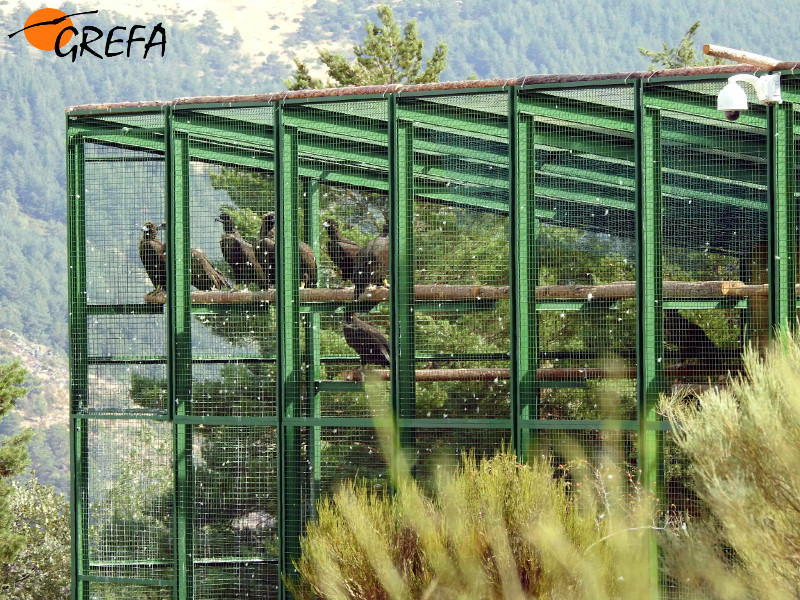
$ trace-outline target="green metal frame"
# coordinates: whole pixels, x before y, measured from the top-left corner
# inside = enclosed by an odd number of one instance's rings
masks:
[[[84,168],[85,154],[84,139],[78,135],[68,136],[67,149],[67,183],[68,203],[67,214],[68,236],[68,266],[70,274],[68,288],[70,309],[69,316],[69,327],[71,344],[69,357],[71,410],[70,419],[70,452],[71,474],[70,497],[71,523],[71,599],[76,600],[89,600],[89,588],[80,577],[89,573],[89,557],[85,551],[88,538],[88,525],[85,513],[85,492],[88,488],[88,424],[80,416],[85,410],[88,397],[88,353],[85,232],[85,172]]]
[[[399,425],[399,418],[413,418],[415,411],[416,382],[414,377],[415,361],[415,330],[413,308],[414,282],[414,177],[413,173],[414,137],[412,122],[408,118],[405,107],[395,94],[388,97],[388,146],[390,170],[389,210],[390,238],[390,321],[393,334],[390,338],[391,350],[391,403],[397,423],[396,434],[400,450],[411,456],[414,440],[413,432]],[[392,475],[398,474],[396,463]]]
[[[189,142],[187,135],[172,131],[170,113],[168,109],[165,113],[166,154],[165,158],[166,180],[171,182],[166,191],[167,234],[167,275],[168,393],[168,412],[173,422],[173,455],[175,475],[174,488],[174,599],[189,598],[193,593],[193,510],[194,494],[192,456],[192,425],[182,419],[191,415],[192,369],[190,274],[191,269],[190,234]]]
[[[70,323],[72,599],[88,600],[91,581],[171,588],[175,600],[193,598],[194,566],[209,563],[194,556],[193,428],[202,424],[276,427],[279,570],[290,578],[304,528],[303,505],[320,497],[322,427],[375,427],[371,418],[322,416],[321,393],[364,391],[362,382],[322,381],[323,363],[357,363],[356,355],[326,356],[320,350],[321,315],[343,311],[342,302],[300,303],[297,242],[302,239],[318,252],[321,185],[348,185],[389,195],[390,239],[391,405],[394,413],[395,465],[402,451],[412,456],[419,429],[508,431],[517,454],[526,457],[541,431],[617,430],[635,433],[642,484],[663,493],[663,434],[670,429],[654,412],[658,395],[665,390],[663,310],[669,308],[700,310],[736,309],[747,319],[750,303],[745,298],[663,298],[663,225],[670,202],[691,201],[704,210],[748,211],[768,227],[769,325],[791,328],[796,316],[797,191],[796,176],[798,79],[786,73],[787,103],[767,107],[755,105],[733,126],[714,107],[714,96],[680,87],[687,82],[723,80],[727,75],[534,85],[244,103],[236,107],[273,107],[273,121],[252,124],[237,117],[228,103],[164,106],[150,109],[72,112],[67,118],[67,172]],[[237,355],[236,362],[276,364],[277,414],[273,417],[192,415],[192,365],[225,363],[226,358],[192,354],[192,315],[225,313],[225,306],[192,304],[190,288],[190,161],[238,167],[275,174],[277,301],[272,308],[253,306],[247,310],[276,310],[278,345],[274,356]],[[509,216],[510,347],[508,353],[460,354],[444,358],[461,361],[508,360],[511,370],[509,418],[429,418],[416,415],[415,364],[443,356],[416,352],[415,313],[497,309],[496,301],[415,302],[414,202],[420,199]],[[636,243],[636,420],[545,420],[538,411],[541,389],[587,387],[586,380],[538,381],[538,364],[559,354],[540,351],[539,322],[543,313],[613,311],[620,303],[587,299],[536,299],[539,269],[538,241],[542,225],[564,217],[566,226],[590,229],[595,210],[602,207]],[[88,551],[89,425],[93,419],[139,419],[172,423],[174,476],[172,580],[94,575]],[[87,304],[85,206],[85,164],[106,159],[84,156],[86,143],[147,153],[130,161],[164,160],[169,282],[166,304]],[[169,406],[164,410],[88,410],[89,365],[167,364]],[[165,356],[89,356],[87,324],[91,315],[148,315],[166,314],[167,348]],[[505,99],[508,114],[453,106],[449,97],[490,93]],[[568,90],[613,87],[626,93],[627,107],[607,105],[590,98],[555,94]],[[349,115],[342,102],[384,103],[384,118]],[[691,145],[682,163],[665,168],[670,145]],[[650,551],[654,596],[658,596],[658,554],[654,539]],[[139,114],[163,115],[163,127],[137,126]],[[719,183],[713,194],[698,188],[704,180]],[[598,359],[592,352],[574,352],[571,358]],[[761,176],[762,155],[767,156],[766,179]],[[220,558],[233,563],[270,560]],[[738,127],[738,136],[724,136],[729,127]],[[280,581],[280,597],[288,595]]]
[[[660,109],[645,106],[642,81],[637,81],[634,86],[637,99],[635,114],[637,137],[637,209],[636,213],[637,277],[637,395],[639,428],[638,439],[638,462],[643,486],[648,490],[655,490],[657,497],[663,494],[663,479],[662,436],[660,431],[648,428],[648,424],[659,421],[656,408],[659,396],[664,390],[663,298],[662,237],[662,199],[661,118]],[[654,534],[650,542],[649,560],[652,575],[657,582],[658,575],[658,552]],[[654,596],[658,597],[657,586],[653,584]]]

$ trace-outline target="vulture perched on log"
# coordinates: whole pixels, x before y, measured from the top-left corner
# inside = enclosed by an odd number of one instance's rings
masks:
[[[158,289],[165,289],[167,277],[166,270],[166,247],[164,243],[158,239],[158,227],[152,222],[148,221],[142,228],[142,238],[139,243],[139,252],[141,261],[154,287]]]
[[[668,345],[674,347],[677,351],[681,360],[699,359],[701,364],[711,364],[714,360],[719,358],[720,350],[700,326],[680,315],[678,309],[665,309],[664,314],[664,320],[665,340]]]
[[[356,302],[370,284],[383,284],[388,285],[387,281],[389,265],[389,249],[390,245],[389,234],[389,226],[387,221],[380,236],[368,242],[358,253],[355,263],[353,280],[355,285],[354,296]]]
[[[263,216],[259,234],[254,244],[254,251],[256,259],[262,267],[265,277],[265,288],[274,287],[276,283],[275,264],[275,241],[274,236],[275,216],[275,212],[269,212]]]
[[[191,285],[202,291],[208,291],[216,289],[230,289],[230,286],[222,273],[217,269],[213,265],[202,250],[191,248]]]
[[[354,279],[356,257],[361,249],[360,245],[344,237],[341,233],[337,222],[332,219],[328,219],[321,224],[327,229],[328,241],[326,245],[327,252],[335,266],[340,270],[343,281],[352,280]]]
[[[364,322],[351,311],[345,314],[345,322],[343,329],[345,339],[349,346],[355,350],[360,356],[362,365],[372,364],[386,367],[390,366],[390,348],[388,339],[379,329]]]
[[[275,213],[271,211],[263,216],[261,229],[255,247],[256,258],[264,268],[266,279],[268,285],[276,285],[276,271],[275,267],[276,255],[275,228]],[[307,244],[300,241],[299,250],[300,288],[317,286],[317,271],[316,258],[312,248]]]
[[[231,215],[223,212],[215,220],[222,223],[224,230],[220,243],[220,247],[224,258],[231,267],[233,276],[237,283],[246,286],[250,284],[256,284],[262,287],[266,287],[266,277],[261,265],[257,259],[253,246],[243,238],[238,231]]]

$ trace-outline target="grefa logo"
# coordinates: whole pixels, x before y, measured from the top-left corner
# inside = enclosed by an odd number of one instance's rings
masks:
[[[78,57],[89,55],[100,59],[124,55],[129,59],[138,46],[142,46],[142,59],[146,59],[151,50],[160,47],[160,56],[164,56],[166,48],[166,33],[161,23],[156,24],[147,36],[148,26],[135,24],[129,28],[124,26],[114,26],[106,33],[97,27],[85,24],[80,31],[73,24],[72,17],[99,13],[97,10],[67,14],[60,10],[51,8],[44,8],[35,11],[27,19],[23,28],[8,35],[9,39],[23,32],[26,39],[33,47],[45,51],[54,51],[57,56],[62,57],[70,56],[73,63]],[[74,43],[69,45],[74,38]]]

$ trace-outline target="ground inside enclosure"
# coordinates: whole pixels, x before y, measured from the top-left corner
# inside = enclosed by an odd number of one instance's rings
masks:
[[[784,77],[784,104],[767,107],[754,99],[738,121],[727,121],[715,106],[725,76],[700,75],[663,79],[641,75],[623,80],[350,97],[216,104],[212,100],[159,106],[76,109],[69,113],[70,281],[76,583],[91,598],[277,598],[316,502],[349,478],[388,492],[396,445],[412,459],[414,475],[427,486],[468,452],[486,456],[503,445],[551,460],[555,469],[573,459],[608,460],[607,444],[616,448],[618,469],[657,487],[665,506],[692,516],[701,509],[689,488],[687,467],[654,408],[660,392],[677,391],[687,398],[738,373],[746,345],[764,346],[771,324],[796,317],[795,124],[796,79]]]

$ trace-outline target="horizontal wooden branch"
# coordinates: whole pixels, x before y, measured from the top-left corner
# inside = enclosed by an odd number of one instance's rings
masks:
[[[419,369],[415,371],[415,381],[420,382],[467,381],[503,381],[511,378],[511,370],[506,368],[467,368],[463,369]],[[542,381],[579,381],[605,379],[636,379],[636,367],[625,367],[617,369],[595,368],[543,368],[537,370],[537,380]],[[348,370],[341,373],[342,381],[361,381],[368,380],[389,381],[391,372],[387,369],[367,369],[363,371],[357,370]],[[665,369],[665,376],[672,378],[679,377],[693,377],[719,375],[697,365],[683,364],[679,366]]]
[[[692,282],[664,281],[663,286],[663,298],[737,298],[767,296],[769,287],[765,284],[747,285],[740,281],[712,281]],[[624,281],[598,285],[546,285],[535,288],[537,300],[608,300],[631,299],[636,297],[636,281]],[[509,298],[509,286],[454,285],[438,284],[420,284],[415,286],[415,301],[428,301],[502,300]],[[191,295],[193,304],[240,304],[273,303],[276,299],[274,288],[260,291],[239,290],[233,291],[194,291]],[[343,288],[307,288],[299,290],[300,301],[306,303],[320,303],[324,302],[345,303],[354,301],[353,287]],[[389,300],[389,288],[371,286],[361,295],[360,301],[384,302]],[[165,304],[166,292],[154,290],[145,295],[144,299],[146,303]],[[796,287],[800,294],[800,284]]]
[[[706,55],[731,60],[740,63],[755,66],[769,71],[778,69],[781,62],[776,59],[769,57],[749,52],[711,44],[705,44],[702,51]]]

